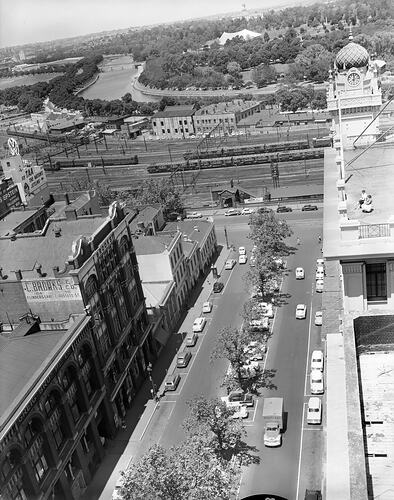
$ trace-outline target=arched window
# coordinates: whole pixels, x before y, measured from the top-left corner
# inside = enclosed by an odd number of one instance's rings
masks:
[[[45,402],[44,406],[47,418],[49,419],[50,429],[56,445],[56,446],[59,451],[66,442],[65,421],[64,412],[61,404],[61,400],[60,396],[57,391],[53,390],[49,395]]]
[[[27,500],[29,491],[25,487],[23,483],[23,471],[21,466],[22,460],[21,455],[17,449],[11,449],[6,455],[4,460],[0,468],[0,472],[1,484],[6,484],[5,489],[4,487],[5,498],[9,498],[13,500]]]
[[[85,292],[88,300],[90,300],[98,290],[98,285],[96,277],[93,275],[88,278],[88,279],[85,286]]]
[[[127,253],[129,249],[129,241],[127,237],[128,236],[123,236],[121,239],[119,247],[121,257]]]
[[[48,470],[48,464],[44,449],[44,438],[42,433],[43,429],[42,421],[35,417],[31,419],[26,427],[24,434],[24,440],[33,469],[37,483],[40,483]]]
[[[68,401],[73,417],[75,423],[80,419],[82,411],[81,402],[77,381],[74,367],[69,366],[63,373],[62,381],[63,387],[66,392]]]
[[[78,354],[78,360],[81,371],[83,377],[84,383],[89,399],[91,398],[94,392],[97,387],[95,375],[94,365],[92,360],[92,356],[90,347],[85,343]]]

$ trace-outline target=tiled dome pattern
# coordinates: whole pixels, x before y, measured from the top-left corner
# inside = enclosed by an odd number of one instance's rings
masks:
[[[336,57],[336,64],[337,68],[342,69],[348,69],[352,67],[358,68],[367,66],[369,62],[369,56],[368,52],[365,48],[358,44],[353,42],[350,42],[344,47],[339,51]]]

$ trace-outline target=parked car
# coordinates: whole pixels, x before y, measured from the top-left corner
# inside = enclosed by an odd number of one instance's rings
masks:
[[[206,322],[206,318],[202,317],[199,317],[194,320],[193,326],[192,328],[193,332],[202,332],[205,326]]]
[[[307,204],[302,207],[302,211],[313,211],[318,210],[318,207],[315,205]]]
[[[324,280],[320,279],[316,281],[316,292],[321,293],[323,292],[324,286]]]
[[[301,267],[297,267],[295,272],[296,278],[297,280],[304,279],[305,277],[305,272],[303,268]]]
[[[236,410],[231,416],[230,418],[235,419],[242,419],[247,418],[249,413],[246,407],[247,406],[238,406]]]
[[[322,410],[321,399],[318,397],[310,397],[308,402],[307,411],[307,423],[310,424],[321,424],[322,414]]]
[[[192,333],[188,333],[186,337],[186,347],[192,347],[196,344],[198,337],[197,333],[193,332]]]
[[[246,264],[247,260],[247,257],[244,253],[243,255],[239,255],[239,259],[238,260],[239,264]]]
[[[315,350],[312,352],[311,359],[311,370],[318,370],[323,371],[324,367],[324,359],[323,352],[320,350]]]
[[[296,319],[304,319],[306,318],[307,308],[305,304],[298,304],[296,308]]]
[[[276,211],[277,213],[292,212],[292,208],[285,206],[278,206]]]
[[[254,213],[254,209],[249,207],[247,207],[243,209],[242,208],[241,215],[249,215]]]
[[[219,293],[223,290],[224,286],[223,282],[218,281],[214,283],[213,288],[213,292],[215,293]]]
[[[316,274],[316,280],[323,280],[324,278],[324,268],[320,267],[318,269],[317,267]]]
[[[190,351],[186,351],[186,350],[177,355],[177,367],[180,368],[186,368],[192,356]]]
[[[272,212],[272,209],[265,207],[260,207],[258,210],[259,213],[268,213]]]
[[[317,268],[322,267],[323,267],[324,270],[325,268],[325,263],[324,259],[320,258],[319,257],[316,261],[316,264]]]
[[[179,374],[173,374],[169,376],[168,376],[165,383],[164,391],[175,391],[177,388],[179,384],[181,378]]]
[[[323,394],[324,392],[324,388],[323,373],[319,370],[312,370],[310,374],[310,380],[311,394]]]
[[[322,500],[322,495],[320,490],[314,490],[306,489],[305,493],[304,500]]]
[[[322,311],[317,311],[315,314],[315,325],[318,326],[322,326]]]
[[[239,255],[246,255],[246,251],[245,247],[241,246],[240,246],[238,251],[239,253]]]
[[[208,301],[203,303],[202,310],[203,313],[210,313],[212,310],[212,303]]]
[[[228,259],[225,263],[225,269],[227,270],[231,270],[234,266],[236,264],[236,260],[234,259]]]
[[[238,210],[233,208],[230,208],[230,209],[226,211],[224,215],[226,216],[230,216],[239,215],[242,213]]]
[[[269,328],[269,320],[267,317],[263,317],[260,319],[255,319],[250,321],[249,323],[249,327],[252,332],[256,332],[268,330]]]
[[[189,214],[188,213],[187,218],[193,219],[202,218],[202,213],[197,212],[193,212]]]

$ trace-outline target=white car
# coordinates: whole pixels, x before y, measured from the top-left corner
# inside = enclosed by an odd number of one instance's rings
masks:
[[[239,259],[238,260],[239,264],[246,264],[247,262],[247,257],[244,253],[244,255],[239,255]]]
[[[323,352],[320,350],[315,350],[312,352],[311,359],[311,370],[318,370],[323,371],[324,367],[324,359]]]
[[[323,373],[319,370],[312,370],[310,374],[310,380],[311,394],[323,394],[324,392],[324,386]]]
[[[321,293],[323,292],[324,286],[324,280],[320,279],[316,281],[316,292]]]
[[[203,303],[202,310],[203,313],[210,313],[212,310],[212,303],[208,301]]]
[[[305,304],[298,304],[296,308],[296,319],[305,319],[306,317],[307,312],[307,308]]]
[[[268,330],[269,328],[269,320],[267,317],[263,317],[260,319],[255,319],[250,321],[249,323],[249,327],[252,332],[256,332]]]
[[[320,267],[318,269],[317,267],[316,274],[316,280],[323,280],[324,278],[324,268]]]
[[[241,215],[249,215],[254,213],[254,209],[252,208],[247,207],[243,209],[242,208]]]
[[[193,212],[189,214],[188,213],[187,218],[195,219],[200,218],[202,218],[202,213],[197,212]]]
[[[324,259],[318,258],[316,262],[316,264],[317,268],[322,267],[323,267],[323,270],[325,266],[325,262]]]
[[[321,424],[322,416],[322,410],[321,399],[318,397],[310,397],[308,402],[307,413],[307,423],[310,424]]]
[[[317,311],[315,314],[315,325],[318,326],[322,326],[322,311]]]
[[[274,318],[274,315],[273,304],[269,302],[260,302],[259,305],[262,311],[263,315],[264,316],[268,318]]]
[[[234,259],[228,259],[225,263],[225,269],[227,270],[231,270],[234,266],[236,264],[236,260]]]
[[[193,332],[202,332],[205,326],[206,322],[206,318],[202,317],[199,317],[194,320],[193,326],[192,328]]]
[[[301,267],[297,267],[295,272],[296,278],[297,280],[306,278],[305,277],[305,272],[303,268]]]
[[[233,208],[230,208],[230,209],[226,211],[224,215],[227,216],[231,216],[240,215],[241,212],[240,211]]]
[[[231,416],[232,419],[242,419],[247,418],[249,413],[246,407],[247,406],[238,406],[236,410]]]
[[[246,255],[246,251],[245,247],[241,246],[239,248],[239,255]]]

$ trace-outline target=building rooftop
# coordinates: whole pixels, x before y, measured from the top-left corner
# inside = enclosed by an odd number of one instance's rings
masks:
[[[166,233],[178,230],[182,233],[183,236],[187,235],[187,238],[200,244],[204,241],[208,234],[211,230],[213,226],[213,222],[208,220],[184,220],[182,221],[170,222],[166,224],[164,232]]]
[[[148,206],[143,209],[139,211],[139,213],[135,215],[129,225],[131,232],[136,231],[139,227],[138,223],[144,222],[145,227],[149,225],[161,210],[161,207],[157,206],[158,207],[152,206]]]
[[[42,271],[46,273],[48,277],[54,276],[53,267],[58,266],[62,268],[69,255],[71,255],[72,244],[80,235],[90,237],[104,222],[107,218],[100,216],[90,216],[74,220],[50,221],[44,235],[18,235],[16,240],[7,239],[1,240],[1,265],[3,269],[3,274],[8,275],[10,279],[15,279],[14,271],[21,270],[23,279],[37,278],[36,266],[38,262],[42,264]],[[55,232],[58,228],[61,233],[61,237],[56,237]]]
[[[149,309],[149,307],[156,307],[160,305],[171,288],[171,286],[174,282],[170,280],[165,281],[151,282],[142,282],[142,286],[146,305]]]
[[[134,247],[137,255],[160,254],[170,247],[173,242],[176,235],[176,228],[175,230],[164,234],[162,233],[158,234],[154,236],[147,236],[143,235],[133,238]]]
[[[0,220],[0,238],[8,235],[12,232],[21,224],[37,213],[37,210],[17,210],[9,213],[4,218]]]
[[[259,104],[261,102],[256,100],[245,101],[241,99],[239,99],[229,102],[221,102],[202,107],[202,108],[196,111],[195,116],[199,116],[217,114],[224,114],[228,113],[230,114],[249,109]]]
[[[174,106],[166,106],[164,110],[157,113],[153,115],[152,119],[165,117],[169,118],[173,117],[177,117],[192,116],[195,112],[194,105],[176,105]]]

